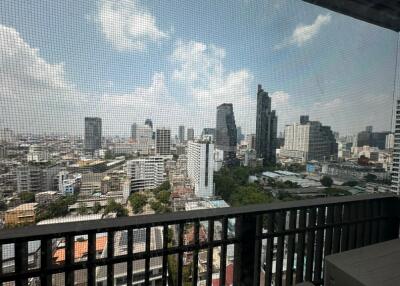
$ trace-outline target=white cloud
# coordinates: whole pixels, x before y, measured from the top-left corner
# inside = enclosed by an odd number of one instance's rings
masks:
[[[98,116],[103,119],[104,135],[111,134],[128,135],[130,125],[134,122],[144,122],[145,118],[151,117],[157,125],[181,122],[190,116],[185,109],[169,93],[164,74],[160,73],[155,73],[150,83],[136,88],[132,92],[122,93],[89,94],[81,92],[66,80],[66,72],[63,64],[50,64],[40,55],[39,50],[32,47],[24,41],[18,32],[13,28],[0,26],[0,48],[1,52],[0,61],[0,127],[10,127],[19,132],[30,132],[83,134],[84,116]]]
[[[272,109],[281,109],[285,107],[288,103],[289,98],[289,94],[287,92],[283,91],[276,91],[271,94],[270,95],[271,99]]]
[[[171,58],[176,67],[173,73],[173,79],[184,86],[187,92],[194,102],[204,127],[215,125],[216,108],[219,104],[226,103],[233,103],[237,126],[241,125],[244,130],[249,132],[254,129],[255,108],[256,104],[255,99],[251,94],[256,92],[256,87],[252,88],[253,75],[248,70],[244,69],[233,71],[226,71],[224,67],[224,60],[226,56],[225,50],[212,44],[208,44],[192,41],[178,41]]]
[[[97,14],[95,19],[100,24],[102,32],[108,41],[112,44],[114,48],[120,51],[125,51],[129,50],[138,51],[144,50],[150,43],[156,43],[164,39],[170,37],[168,33],[161,30],[157,27],[156,21],[153,15],[143,7],[142,8],[136,0],[102,0]]]
[[[313,23],[309,25],[302,24],[302,23],[297,26],[290,37],[283,41],[283,43],[276,45],[274,49],[280,49],[290,45],[294,44],[300,47],[313,38],[317,35],[323,26],[328,24],[331,20],[331,14],[325,14],[325,15],[319,14]]]

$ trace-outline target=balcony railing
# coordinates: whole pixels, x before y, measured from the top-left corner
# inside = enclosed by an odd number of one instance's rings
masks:
[[[323,260],[327,255],[399,237],[399,201],[397,197],[386,195],[364,195],[360,196],[327,198],[260,205],[179,212],[166,214],[128,217],[52,225],[31,226],[0,231],[0,244],[2,251],[0,282],[14,281],[16,285],[136,285],[149,285],[157,276],[159,285],[199,285],[201,279],[205,285],[215,285],[212,280],[219,279],[218,285],[229,285],[225,281],[233,280],[233,285],[289,285],[304,281],[311,281],[317,285],[323,284]],[[207,253],[204,274],[200,275],[199,253]],[[85,245],[86,255],[77,257],[78,240]],[[190,267],[190,282],[185,281],[184,267]],[[215,271],[215,254],[217,250],[219,254],[219,270]],[[98,235],[103,234],[105,247],[102,253]],[[228,260],[232,260],[233,272],[227,269]],[[193,232],[192,240],[186,238],[191,228]],[[227,255],[227,248],[233,246],[234,252]],[[137,238],[144,246],[138,250]],[[125,276],[121,274],[120,265],[123,265]],[[64,253],[55,258],[56,251]],[[155,240],[160,240],[158,246],[153,245]],[[158,261],[160,265],[159,272],[155,266]],[[62,279],[53,279],[60,274]],[[38,244],[37,250],[31,246]],[[138,230],[144,235],[138,236]],[[143,261],[139,267],[137,261]]]

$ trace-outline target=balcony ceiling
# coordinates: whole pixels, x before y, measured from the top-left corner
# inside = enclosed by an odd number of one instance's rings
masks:
[[[364,21],[398,32],[400,31],[400,0],[302,0],[334,11]]]

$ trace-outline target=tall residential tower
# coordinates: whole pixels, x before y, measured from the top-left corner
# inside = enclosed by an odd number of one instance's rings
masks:
[[[85,128],[84,141],[85,151],[94,153],[93,152],[98,149],[101,149],[102,131],[102,122],[101,118],[95,117],[85,117]]]
[[[237,132],[234,114],[233,109],[233,105],[230,103],[224,103],[217,107],[216,130],[216,136],[215,140],[216,148],[223,151],[224,155],[224,162],[230,162],[236,158]]]
[[[256,128],[256,153],[259,158],[263,158],[264,165],[269,162],[275,163],[276,159],[276,150],[277,128],[277,117],[275,113],[275,110],[271,110],[271,99],[268,95],[268,93],[263,90],[261,85],[258,85],[257,100]]]

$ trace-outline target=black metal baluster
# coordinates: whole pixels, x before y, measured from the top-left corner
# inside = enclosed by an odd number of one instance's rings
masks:
[[[199,235],[200,222],[196,220],[194,224],[194,242],[195,248],[193,252],[193,265],[192,284],[193,286],[197,286],[198,274],[198,260],[199,246],[200,242]]]
[[[264,285],[267,286],[272,285],[272,274],[273,276],[272,269],[273,260],[274,240],[274,233],[275,213],[272,212],[267,214],[267,223],[266,227],[267,229],[267,233],[269,236],[267,239],[265,263],[264,267],[265,273],[265,281]]]
[[[52,276],[48,274],[48,272],[52,265],[52,242],[51,238],[44,237],[41,239],[40,268],[41,272],[40,281],[40,286],[51,286],[52,284]]]
[[[365,238],[364,229],[364,224],[363,222],[359,222],[356,227],[356,248],[360,248],[360,247],[364,246],[364,236]],[[365,206],[364,202],[359,202],[357,205],[357,218],[358,220],[362,220],[365,219]]]
[[[282,284],[282,276],[284,252],[284,235],[279,234],[277,241],[276,263],[275,280],[275,286],[281,286]],[[283,232],[285,228],[286,212],[282,211],[277,213],[277,233],[283,233]]]
[[[87,280],[88,286],[92,286],[96,285],[96,267],[95,263],[96,259],[96,232],[90,232],[88,235],[88,248],[87,269]]]
[[[296,249],[297,258],[296,265],[296,283],[298,283],[303,282],[304,264],[305,242],[306,220],[306,210],[304,209],[300,209],[299,218],[299,224],[298,241]]]
[[[227,239],[228,217],[224,217],[222,220],[222,229],[221,238],[222,246],[221,244],[220,263],[220,285],[222,286],[226,284],[226,263]]]
[[[132,258],[133,254],[133,229],[131,228],[130,227],[127,231],[127,250],[128,258],[129,256],[127,263],[127,286],[132,286],[133,278],[133,262]]]
[[[208,223],[208,235],[207,239],[209,244],[207,252],[207,269],[206,284],[207,286],[211,286],[212,284],[213,261],[213,248],[212,243],[214,240],[214,220],[209,220]]]
[[[364,245],[369,245],[371,242],[371,228],[372,224],[371,219],[373,216],[373,210],[371,201],[367,201],[365,202],[364,203],[364,216],[367,221],[365,222],[364,235]]]
[[[325,216],[326,208],[324,207],[319,207],[318,209],[317,220],[317,226],[318,228],[316,232],[315,254],[314,273],[314,282],[318,283],[322,283],[322,267],[324,238],[324,234]]]
[[[341,250],[342,252],[348,250],[349,242],[349,226],[348,224],[350,220],[350,205],[348,204],[344,204],[343,207],[343,218],[342,220],[343,224],[342,229],[341,246]]]
[[[107,259],[110,261],[114,256],[114,235],[115,235],[114,231],[108,231],[107,240]],[[110,263],[108,263],[107,266],[107,286],[113,286],[114,284],[114,264]]]
[[[151,285],[150,284],[150,261],[151,257],[150,259],[151,233],[151,227],[146,227],[146,240],[145,251],[146,255],[145,262],[145,286]]]
[[[15,272],[18,278],[16,280],[16,286],[24,286],[28,285],[28,280],[25,278],[19,277],[22,276],[28,269],[28,241],[24,241],[20,242],[16,242],[14,245],[15,263]]]
[[[162,278],[162,285],[165,286],[168,284],[168,279],[167,275],[168,271],[168,257],[167,253],[168,245],[168,225],[166,224],[164,225],[163,226],[163,259]]]
[[[65,266],[66,270],[65,275],[65,285],[68,286],[73,286],[74,284],[74,270],[72,270],[72,267],[74,262],[75,244],[75,240],[73,235],[67,235],[65,238]]]
[[[371,235],[371,244],[377,243],[379,238],[378,234],[379,230],[379,222],[377,218],[380,216],[380,205],[378,200],[373,200],[372,203],[372,214],[373,212],[372,218],[373,220],[371,224],[371,230],[372,228]]]
[[[179,225],[178,236],[178,245],[179,249],[178,258],[178,274],[177,281],[178,286],[184,285],[183,284],[183,243],[184,227],[184,223],[180,223]]]
[[[356,203],[353,203],[349,205],[350,211],[350,221],[349,232],[348,247],[349,251],[350,249],[354,249],[356,244],[356,230],[357,224],[354,222],[357,220],[358,206]]]
[[[341,243],[341,239],[342,233],[340,223],[341,225],[342,219],[342,209],[343,205],[341,204],[339,204],[334,206],[334,224],[336,225],[333,229],[333,236],[332,253],[337,253],[340,251]]]
[[[315,230],[312,228],[315,227],[316,219],[316,208],[314,207],[309,210],[308,228],[307,235],[306,260],[306,266],[305,277],[305,281],[312,281],[313,264],[314,260],[315,235]]]
[[[327,207],[326,224],[325,222],[326,228],[325,240],[324,253],[324,257],[331,254],[332,252],[333,229],[333,228],[331,225],[333,224],[334,212],[334,206],[329,206]]]
[[[287,256],[286,285],[292,285],[293,283],[293,274],[294,262],[295,242],[295,235],[296,234],[292,233],[288,235],[288,244],[287,248],[288,252]],[[292,210],[290,211],[289,222],[289,231],[295,231],[296,228],[297,210]]]

